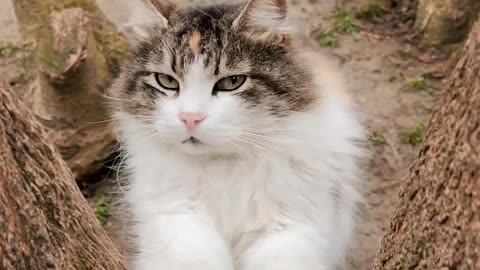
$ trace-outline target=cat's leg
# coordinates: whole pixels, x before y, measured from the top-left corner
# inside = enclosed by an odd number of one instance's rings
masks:
[[[138,253],[133,263],[133,269],[139,270],[233,270],[233,263],[228,249],[220,235],[217,232],[212,222],[207,216],[192,212],[184,213],[159,215],[136,225]]]
[[[308,226],[298,225],[292,226],[278,226],[278,229],[273,230],[263,235],[249,247],[247,251],[242,254],[237,263],[240,270],[330,270],[334,269],[329,258],[332,254],[329,254],[328,249],[329,246],[328,239],[324,238],[316,231]]]

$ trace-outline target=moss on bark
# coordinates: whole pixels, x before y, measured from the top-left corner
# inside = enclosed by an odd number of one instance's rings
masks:
[[[119,64],[126,55],[128,48],[126,40],[103,15],[96,5],[94,0],[13,0],[15,11],[19,20],[20,31],[25,41],[34,43],[33,49],[27,60],[28,74],[31,84],[23,99],[26,104],[44,126],[50,138],[60,151],[77,178],[88,176],[96,171],[115,145],[116,139],[105,105],[104,92],[119,69]]]
[[[460,41],[464,39],[468,33],[468,27],[470,20],[473,16],[472,11],[474,4],[474,0],[419,0],[418,3],[415,25],[415,30],[421,34],[422,38],[422,44],[426,46],[439,46]]]

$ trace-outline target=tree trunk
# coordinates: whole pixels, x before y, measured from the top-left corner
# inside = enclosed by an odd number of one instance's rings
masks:
[[[124,39],[106,19],[96,6],[94,0],[13,0],[15,11],[19,20],[20,30],[24,40],[34,45],[33,50],[27,60],[27,67],[32,84],[23,99],[31,111],[44,126],[50,139],[57,147],[75,176],[79,178],[95,172],[111,151],[117,140],[106,110],[104,89],[109,86],[112,78],[118,70],[118,65],[127,51],[127,44]]]
[[[400,198],[392,217],[389,231],[385,235],[375,261],[373,269],[379,270],[408,269],[480,269],[480,20],[474,26],[464,50],[464,55],[457,65],[446,86],[442,104],[433,114],[424,144],[417,159],[413,164],[400,192]]]
[[[468,26],[471,18],[473,18],[474,13],[478,4],[476,0],[418,0],[417,12],[415,24],[415,30],[421,34],[421,41],[424,46],[439,45],[443,45],[447,43],[452,43],[462,41],[468,33]]]
[[[6,82],[0,81],[0,249],[0,270],[44,270],[49,269],[68,270],[94,269],[117,270],[126,269],[126,262],[103,230],[94,216],[88,204],[77,187],[72,174],[57,151],[47,141],[40,125],[7,86]]]

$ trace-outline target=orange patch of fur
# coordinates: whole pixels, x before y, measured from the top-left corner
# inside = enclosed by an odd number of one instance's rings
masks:
[[[352,104],[351,98],[347,90],[348,86],[347,86],[341,70],[339,65],[334,61],[325,55],[317,51],[304,48],[300,55],[303,63],[308,63],[310,67],[312,67],[314,71],[314,75],[316,80],[321,80],[323,87],[317,90],[320,97],[324,95],[334,95],[338,97],[340,101],[344,102],[346,104]]]
[[[194,32],[191,37],[189,41],[189,46],[191,51],[195,54],[197,54],[199,50],[199,47],[201,38],[201,34],[198,32]]]

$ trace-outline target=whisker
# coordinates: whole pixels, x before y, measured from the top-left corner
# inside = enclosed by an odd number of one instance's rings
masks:
[[[240,133],[243,135],[254,137],[258,139],[264,139],[268,141],[268,142],[277,143],[283,142],[287,142],[289,140],[286,138],[278,137],[274,137],[261,134],[254,133],[242,131]]]
[[[271,131],[273,134],[273,132],[284,131],[306,131],[305,129],[291,128],[267,128],[269,127],[262,128],[243,126],[238,126],[230,124],[224,124],[222,125],[229,129],[235,129],[241,131],[241,130],[252,131],[257,131],[261,132],[266,131],[264,132]]]
[[[235,153],[236,156],[239,157],[240,157],[240,154],[244,154],[247,157],[252,156],[253,159],[255,159],[253,154],[247,151],[239,145],[232,141],[230,141],[227,143],[231,145],[239,152],[240,152],[239,154]]]
[[[265,150],[268,153],[272,153],[279,154],[285,157],[289,157],[290,156],[286,154],[278,149],[273,148],[269,145],[266,144],[259,141],[254,141],[247,137],[241,136],[238,138],[241,139],[245,142],[249,143],[252,145],[254,145],[261,149]]]
[[[116,178],[115,176],[118,185],[121,192],[124,192],[124,190],[120,183],[120,173],[126,171],[122,168],[126,160],[129,156],[128,151],[124,151],[125,155],[124,156],[117,167]],[[136,142],[134,146],[131,146],[134,148],[145,141],[150,139],[155,136],[158,135],[157,130],[153,129],[148,131],[147,131],[140,136],[145,136],[143,139],[137,142]],[[162,140],[161,143],[163,142]]]
[[[120,173],[123,172],[122,169],[122,167],[124,163],[128,157],[128,153],[126,151],[123,157],[120,162],[116,171],[115,181],[117,182],[117,185],[120,191],[121,192],[125,194],[126,192],[126,191],[122,185],[120,179]]]
[[[271,153],[272,151],[269,147],[262,144],[260,144],[257,142],[252,141],[247,138],[240,136],[241,137],[237,137],[236,139],[243,142],[255,147],[256,147],[268,153]]]
[[[131,116],[115,117],[108,119],[100,121],[95,121],[87,123],[87,125],[97,124],[109,122],[124,119],[132,119],[149,120],[153,120],[157,118],[153,116],[141,115],[133,115]]]
[[[103,98],[104,98],[116,101],[125,101],[127,102],[129,100],[123,99],[121,99],[109,96],[104,93],[103,93],[96,88],[96,87],[91,84],[87,84],[87,85],[93,92],[94,93],[99,96]]]

